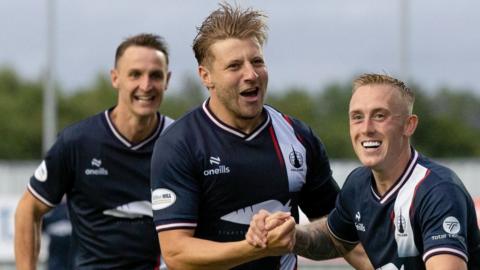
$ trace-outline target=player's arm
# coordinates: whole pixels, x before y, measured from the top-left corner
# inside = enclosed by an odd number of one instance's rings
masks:
[[[334,238],[328,229],[327,224],[327,217],[323,217],[308,224],[297,226],[296,233],[296,244],[294,248],[294,252],[305,257],[316,260],[324,260],[344,256],[350,252],[357,244],[355,243],[351,244],[344,242],[342,242]]]
[[[41,226],[43,215],[51,209],[50,207],[44,204],[34,197],[29,191],[26,190],[19,202],[15,214],[15,233],[14,237],[16,268],[20,270],[32,269],[36,269],[37,260],[40,248]]]
[[[293,218],[291,222],[286,222],[281,226],[277,227],[270,237],[269,241],[276,244],[264,249],[255,247],[247,243],[247,240],[232,242],[217,242],[201,239],[194,237],[194,230],[184,229],[178,229],[159,232],[159,238],[162,255],[167,265],[169,270],[183,269],[181,270],[196,269],[213,269],[217,270],[224,269],[229,269],[241,264],[267,256],[275,256],[282,255],[288,252],[293,248],[294,242],[294,237],[293,233],[295,225]]]
[[[296,226],[295,235],[295,240],[294,253],[315,260],[323,260],[330,259],[342,256],[356,269],[374,269],[370,261],[367,256],[365,251],[361,245],[356,243],[349,243],[338,240],[333,236],[327,226],[327,217],[323,217],[308,224]],[[289,213],[279,212],[271,214],[264,210],[262,210],[253,217],[248,231],[246,237],[248,243],[254,246],[265,248],[271,244],[267,237],[275,227],[283,224],[286,217],[289,217]]]
[[[426,262],[426,269],[429,270],[467,270],[467,268],[466,264],[464,260],[457,256],[446,254],[441,254],[430,257]]]
[[[339,257],[344,257],[346,261],[356,269],[374,269],[362,245],[358,243],[349,243],[336,239],[329,230],[327,224],[327,217],[325,216],[308,224],[302,225],[298,225],[296,231],[296,243],[294,248],[294,252],[301,256],[315,260],[324,260]]]

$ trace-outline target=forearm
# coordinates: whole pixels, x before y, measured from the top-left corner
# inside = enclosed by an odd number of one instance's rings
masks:
[[[334,258],[347,254],[354,246],[347,246],[333,239],[327,227],[327,219],[325,217],[305,225],[298,225],[296,229],[296,241],[294,251],[298,255],[315,260],[322,260]]]
[[[36,269],[36,265],[40,248],[41,228],[41,224],[43,215],[50,210],[50,207],[37,200],[30,192],[26,191],[18,204],[15,215],[15,234],[14,238],[15,250],[16,269],[23,270]]]
[[[203,270],[210,269],[229,269],[241,264],[266,256],[266,251],[262,249],[251,246],[246,241],[228,242],[223,243],[210,241],[192,237],[168,237],[160,236],[162,251],[162,255],[166,261],[169,270],[182,269],[182,270],[195,269],[199,269]]]
[[[23,270],[32,269],[36,269],[36,265],[40,248],[41,226],[41,218],[36,217],[32,212],[33,210],[27,207],[21,202],[19,203],[15,216],[15,237],[14,235],[15,253],[16,269]]]

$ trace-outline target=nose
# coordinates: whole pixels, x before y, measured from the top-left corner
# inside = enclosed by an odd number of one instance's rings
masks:
[[[142,76],[142,77],[139,83],[139,88],[142,90],[147,91],[151,89],[153,84],[151,78],[148,76]]]
[[[367,119],[366,117],[362,123],[362,132],[365,134],[373,134],[375,131],[374,123],[373,120],[367,117]]]
[[[245,70],[244,74],[245,80],[250,81],[256,80],[259,76],[255,68],[252,64],[249,63],[245,65]]]

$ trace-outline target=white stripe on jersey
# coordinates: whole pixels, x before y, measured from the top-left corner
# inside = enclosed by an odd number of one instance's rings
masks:
[[[289,184],[289,192],[299,192],[305,183],[307,170],[306,157],[306,149],[296,136],[293,128],[290,123],[288,123],[281,113],[268,106],[265,106],[272,120],[272,124],[280,147],[287,172]]]

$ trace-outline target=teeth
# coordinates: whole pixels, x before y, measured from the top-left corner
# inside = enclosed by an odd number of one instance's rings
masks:
[[[147,101],[153,100],[153,97],[151,96],[138,96],[136,97],[138,100]]]
[[[366,142],[362,142],[362,146],[366,148],[375,148],[380,146],[382,144],[378,141],[364,141]]]

